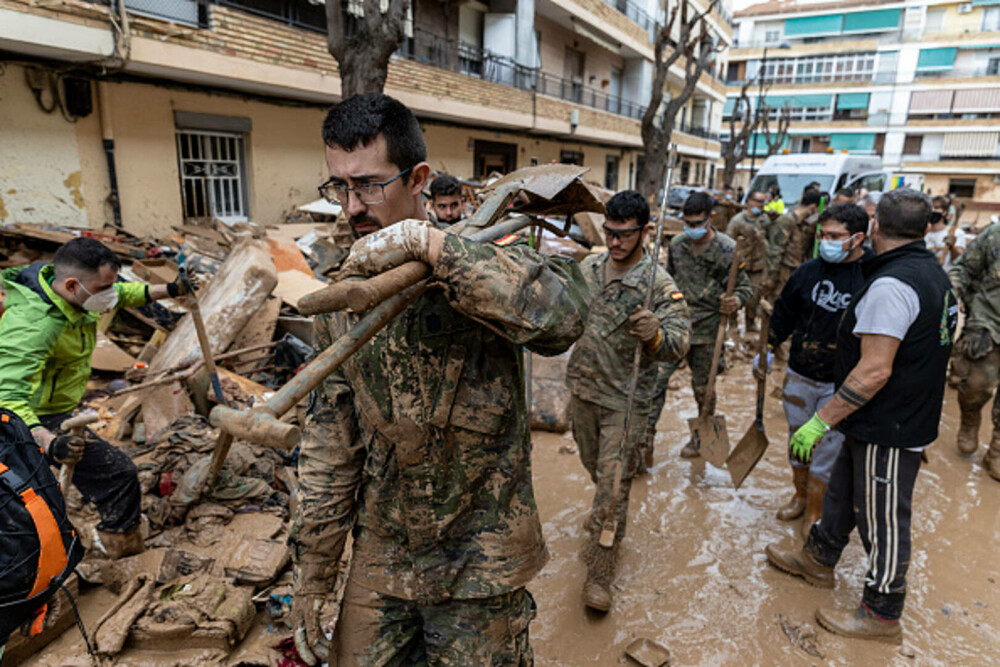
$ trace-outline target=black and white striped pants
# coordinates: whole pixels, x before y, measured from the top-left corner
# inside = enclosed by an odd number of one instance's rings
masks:
[[[868,565],[862,602],[876,615],[885,619],[898,619],[902,614],[911,549],[911,513],[914,484],[921,464],[920,452],[865,443],[847,437],[834,464],[829,485],[823,500],[822,519],[812,527],[806,546],[821,563],[832,567],[837,563],[853,529],[857,528],[868,557]]]

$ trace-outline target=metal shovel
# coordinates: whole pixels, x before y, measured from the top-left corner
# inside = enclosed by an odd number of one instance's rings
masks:
[[[767,337],[769,325],[769,315],[765,310],[762,314],[760,333],[757,349],[759,377],[757,383],[755,419],[742,438],[727,459],[726,463],[735,489],[739,489],[744,480],[757,464],[767,449],[768,445],[763,419],[763,413],[768,366],[767,357]]]
[[[719,362],[729,319],[727,316],[722,316],[719,323],[707,385],[699,417],[687,420],[691,431],[691,442],[702,458],[717,467],[723,467],[729,454],[729,439],[724,415],[709,414],[709,408],[715,394],[715,384]],[[738,243],[731,264],[725,296],[732,296],[741,259],[741,243]]]

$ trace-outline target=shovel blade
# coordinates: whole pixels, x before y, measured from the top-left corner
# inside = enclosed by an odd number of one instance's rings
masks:
[[[729,440],[724,415],[704,415],[700,417],[688,420],[692,442],[695,448],[699,452],[700,456],[713,465],[720,468],[724,467],[727,458],[729,454]]]
[[[728,457],[726,464],[731,476],[734,488],[739,489],[744,480],[757,464],[765,452],[768,446],[768,442],[762,422],[754,422],[747,431]]]

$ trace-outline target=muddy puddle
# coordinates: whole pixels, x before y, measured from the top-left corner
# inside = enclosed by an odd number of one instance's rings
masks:
[[[571,436],[534,432],[535,491],[552,560],[529,587],[540,609],[530,631],[538,665],[627,665],[624,650],[634,639],[648,638],[670,649],[674,665],[996,665],[1000,651],[1000,485],[991,479],[976,461],[959,458],[953,445],[958,419],[956,392],[948,390],[939,441],[929,450],[930,462],[922,468],[915,491],[912,559],[902,647],[838,638],[817,627],[813,614],[819,605],[854,606],[860,598],[865,556],[856,535],[845,552],[833,591],[815,589],[768,566],[762,549],[772,540],[793,540],[799,524],[778,522],[773,513],[790,496],[790,472],[785,458],[787,430],[779,401],[769,394],[783,376],[780,369],[771,377],[764,422],[772,446],[739,491],[733,491],[728,473],[704,463],[680,459],[679,452],[688,437],[687,419],[697,414],[685,372],[680,388],[670,394],[661,419],[653,471],[633,484],[630,520],[611,613],[602,617],[585,611],[579,594],[586,574],[577,554],[584,540],[582,527],[594,490],[575,453]],[[754,384],[747,361],[737,361],[719,380],[719,411],[726,416],[731,443],[735,444],[752,422]],[[232,659],[203,652],[152,654],[127,650],[115,665],[153,666],[232,664]],[[73,628],[25,665],[87,665],[79,635]],[[82,595],[81,611],[91,626],[116,599],[102,587]],[[265,639],[256,627],[240,649]],[[988,405],[981,438],[988,437]]]

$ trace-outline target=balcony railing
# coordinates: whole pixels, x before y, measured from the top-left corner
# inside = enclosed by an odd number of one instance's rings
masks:
[[[715,141],[720,141],[720,137],[719,133],[712,132],[705,128],[687,123],[680,123],[675,126],[675,130],[691,135]]]
[[[644,30],[650,33],[654,29],[656,22],[651,16],[631,0],[604,0],[605,3],[621,12],[628,18],[638,25]]]
[[[425,29],[415,28],[413,38],[405,42],[396,55],[410,60],[528,91],[532,91],[592,108],[640,120],[646,108],[619,96],[611,95],[607,91],[586,86],[581,83],[517,64],[509,57],[501,56],[460,41],[444,39]]]

